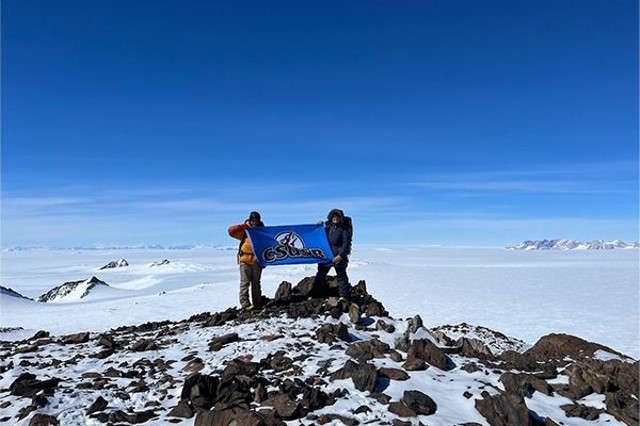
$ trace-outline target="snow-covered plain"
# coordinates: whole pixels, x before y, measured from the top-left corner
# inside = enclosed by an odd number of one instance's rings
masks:
[[[640,358],[639,301],[639,250],[581,251],[510,251],[498,248],[384,247],[355,246],[348,271],[352,284],[365,279],[370,293],[383,303],[393,318],[405,318],[419,314],[428,327],[465,322],[494,329],[533,345],[541,336],[554,332],[567,333],[611,347],[636,359]],[[38,330],[48,330],[55,335],[83,331],[104,331],[114,327],[163,320],[181,320],[201,311],[217,312],[238,305],[238,274],[234,247],[211,247],[178,250],[142,249],[70,250],[31,249],[2,252],[0,284],[33,299],[64,282],[84,280],[95,276],[110,285],[94,289],[88,297],[77,300],[53,303],[41,303],[0,295],[0,327],[23,329],[0,333],[1,340],[27,338]],[[271,298],[281,281],[288,281],[295,285],[303,278],[315,274],[315,265],[269,266],[263,273],[263,293]],[[130,266],[100,270],[103,265],[125,258]],[[168,258],[169,264],[155,265]]]

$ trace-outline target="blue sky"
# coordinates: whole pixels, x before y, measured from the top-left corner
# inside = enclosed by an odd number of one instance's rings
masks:
[[[250,1],[2,0],[2,130],[1,149],[2,245],[89,246],[97,244],[232,244],[225,228],[244,219],[252,209],[260,211],[267,225],[315,222],[336,206],[354,217],[357,244],[390,244],[511,245],[526,239],[556,238],[638,240],[638,4],[633,0],[451,1]]]

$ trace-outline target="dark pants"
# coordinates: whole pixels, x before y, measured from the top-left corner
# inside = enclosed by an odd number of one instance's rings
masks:
[[[348,261],[345,257],[337,264],[330,263],[322,264],[318,264],[318,270],[315,276],[312,291],[312,295],[319,296],[326,284],[326,277],[332,267],[334,267],[336,272],[339,289],[339,295],[350,299],[350,285],[346,270],[348,265]]]

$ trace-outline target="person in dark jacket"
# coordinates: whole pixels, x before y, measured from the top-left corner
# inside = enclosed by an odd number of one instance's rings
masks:
[[[339,300],[344,301],[350,300],[350,288],[349,279],[347,273],[349,251],[351,246],[351,233],[346,224],[344,213],[339,209],[334,209],[329,212],[327,219],[329,219],[324,223],[328,241],[333,255],[333,261],[330,263],[322,263],[318,264],[318,269],[314,279],[313,287],[311,293],[314,296],[318,296],[326,284],[326,277],[331,268],[334,267],[336,272],[339,289]]]
[[[240,272],[240,283],[239,300],[242,309],[248,312],[256,308],[261,307],[262,298],[261,287],[261,280],[262,268],[258,263],[250,240],[246,232],[248,228],[259,226],[263,227],[264,225],[258,212],[254,211],[250,213],[248,219],[242,224],[230,226],[228,230],[229,235],[234,238],[240,240],[240,245],[238,255],[238,260]],[[251,298],[253,302],[252,304],[249,299],[249,289],[251,289]]]

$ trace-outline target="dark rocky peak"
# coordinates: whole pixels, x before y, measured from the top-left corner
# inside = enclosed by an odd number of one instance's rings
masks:
[[[156,262],[153,263],[148,266],[151,267],[166,265],[172,263],[167,259],[163,259],[162,261]]]
[[[0,294],[23,299],[32,300],[34,299],[32,299],[22,295],[14,290],[10,288],[2,286],[0,286]]]
[[[78,300],[85,297],[90,294],[91,290],[98,286],[108,286],[108,284],[94,276],[85,280],[66,282],[50,290],[46,293],[38,297],[37,302],[48,302],[69,301]]]
[[[100,268],[100,270],[117,268],[129,266],[129,263],[124,259],[122,258],[116,261],[112,261]]]

